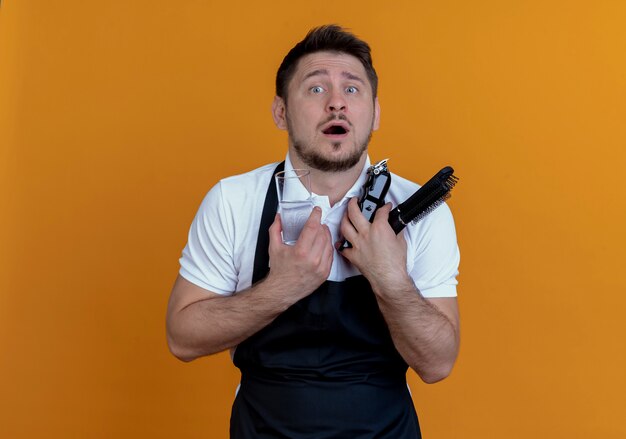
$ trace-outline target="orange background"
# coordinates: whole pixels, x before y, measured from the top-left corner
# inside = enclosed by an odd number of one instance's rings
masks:
[[[190,223],[204,194],[219,179],[284,157],[286,136],[274,127],[269,113],[275,72],[286,51],[312,26],[330,22],[343,24],[371,43],[380,80],[381,130],[375,134],[370,151],[373,161],[389,156],[391,170],[422,183],[443,165],[453,165],[461,179],[450,203],[456,219],[462,254],[459,294],[462,317],[462,350],[452,377],[431,387],[409,378],[426,438],[626,438],[626,336],[624,261],[626,207],[623,199],[626,129],[626,1],[346,1],[338,3],[275,2],[3,0],[0,11],[0,434],[1,438],[227,437],[227,424],[238,375],[226,353],[183,365],[167,352],[164,329],[166,303]]]

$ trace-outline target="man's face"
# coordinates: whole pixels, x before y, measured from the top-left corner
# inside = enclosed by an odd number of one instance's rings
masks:
[[[358,59],[350,55],[331,52],[318,52],[307,55],[299,60],[296,70],[288,85],[288,96],[286,105],[279,96],[274,100],[273,111],[275,122],[279,128],[288,130],[290,152],[298,156],[302,162],[315,169],[327,172],[337,172],[349,169],[356,165],[365,153],[372,131],[379,127],[379,106],[372,94],[372,88],[364,68]]]

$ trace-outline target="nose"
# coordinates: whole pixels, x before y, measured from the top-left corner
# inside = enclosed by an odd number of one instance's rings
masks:
[[[329,95],[327,106],[327,111],[332,112],[342,111],[346,111],[346,101],[344,96],[339,92],[335,91]]]

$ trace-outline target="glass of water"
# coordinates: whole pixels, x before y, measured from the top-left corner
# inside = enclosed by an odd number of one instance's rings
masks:
[[[293,169],[277,173],[275,177],[279,204],[279,212],[281,219],[283,243],[294,246],[300,234],[305,223],[311,214],[313,207],[310,186],[310,171],[303,169]]]

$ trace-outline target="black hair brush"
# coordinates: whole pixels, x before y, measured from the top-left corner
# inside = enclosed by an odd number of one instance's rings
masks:
[[[458,181],[458,177],[453,175],[454,169],[448,166],[441,170],[433,177],[405,201],[394,208],[389,215],[389,223],[396,234],[403,230],[405,226],[411,223],[415,224],[421,220],[440,205],[451,196],[450,192]]]

